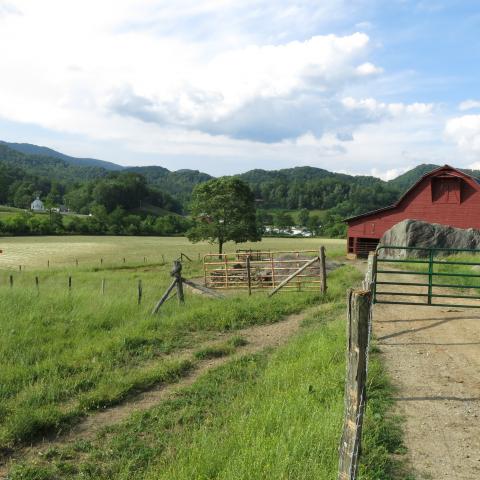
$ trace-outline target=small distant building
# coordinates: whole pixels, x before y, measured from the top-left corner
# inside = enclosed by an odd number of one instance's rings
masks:
[[[34,211],[45,211],[45,207],[43,202],[42,202],[38,196],[37,197],[31,204],[31,210]]]

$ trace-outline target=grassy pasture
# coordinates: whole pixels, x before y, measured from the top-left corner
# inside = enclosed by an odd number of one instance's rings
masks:
[[[127,265],[134,265],[143,263],[145,256],[148,263],[161,263],[163,253],[165,259],[170,261],[179,256],[181,251],[194,258],[209,253],[216,253],[218,247],[205,242],[194,244],[190,243],[185,237],[140,237],[96,236],[43,236],[39,237],[6,237],[0,238],[0,249],[4,251],[0,256],[0,269],[18,269],[19,265],[25,266],[28,270],[35,269],[45,269],[49,260],[51,268],[69,268],[74,267],[77,258],[81,267],[100,267],[100,258],[104,261],[103,266],[121,266],[125,257]],[[225,252],[231,252],[237,249],[288,250],[297,249],[302,250],[315,249],[325,244],[329,257],[345,255],[345,240],[339,239],[301,238],[265,238],[261,242],[236,244],[231,242],[225,245]]]
[[[270,479],[327,480],[336,478],[338,443],[342,424],[345,360],[344,292],[347,286],[359,281],[360,273],[345,266],[332,274],[329,294],[320,311],[305,320],[301,332],[286,345],[274,351],[269,351],[235,360],[202,376],[198,381],[148,411],[134,415],[122,423],[106,429],[95,439],[53,449],[31,462],[17,463],[11,473],[11,480],[90,479],[150,479],[203,480]],[[360,479],[367,480],[398,478],[393,473],[396,468],[391,453],[401,453],[401,433],[398,419],[387,414],[391,404],[391,391],[378,359],[372,358],[369,371],[369,401],[364,431],[364,447]]]
[[[203,269],[197,255],[216,250],[209,244],[190,245],[185,238],[115,237],[32,237],[2,239],[0,282],[0,366],[0,451],[33,441],[45,434],[61,432],[91,411],[115,405],[127,397],[161,383],[174,383],[204,359],[228,356],[245,342],[235,331],[251,325],[273,323],[312,304],[323,304],[319,312],[305,321],[301,333],[283,347],[233,361],[202,376],[198,381],[148,411],[133,415],[124,422],[101,432],[98,438],[56,448],[30,461],[16,460],[8,477],[12,480],[115,479],[288,479],[328,479],[336,477],[338,442],[342,423],[345,362],[345,290],[362,278],[357,270],[347,265],[329,274],[329,291],[323,298],[313,293],[284,292],[268,300],[262,291],[249,298],[241,292],[219,302],[187,292],[187,304],[179,307],[175,299],[166,303],[157,317],[150,314],[151,308],[169,283],[171,262],[182,251],[195,260],[183,263],[185,277],[198,277]],[[374,360],[370,367],[370,400],[365,428],[362,480],[394,478],[391,452],[399,452],[401,437],[397,419],[389,417],[390,389],[378,361]],[[259,244],[227,246],[226,251],[242,248],[273,250],[313,249],[326,244],[328,257],[344,256],[344,242],[340,240],[271,238]],[[232,338],[212,347],[211,340],[228,331]],[[143,302],[138,306],[136,286],[139,279],[143,284]],[[70,274],[74,281],[70,292],[67,281]],[[14,277],[14,288],[9,288],[9,275]],[[39,292],[35,286],[35,276],[40,279]],[[44,268],[48,257],[52,268]],[[17,264],[27,266],[20,273]],[[100,290],[105,279],[105,294]],[[185,347],[193,353],[184,355]]]
[[[179,307],[174,299],[164,305],[159,316],[153,317],[150,311],[171,280],[169,276],[170,262],[161,265],[158,255],[164,252],[166,258],[174,259],[182,251],[196,260],[196,253],[205,251],[206,245],[191,245],[181,238],[82,237],[3,238],[4,253],[0,275],[1,328],[0,348],[0,447],[7,447],[34,439],[38,435],[59,430],[88,411],[117,403],[133,392],[148,389],[153,383],[174,381],[194,366],[196,358],[182,358],[175,354],[181,349],[212,338],[216,333],[258,324],[272,323],[318,300],[318,295],[310,293],[283,293],[270,300],[261,292],[247,299],[244,294],[233,295],[223,302],[188,294],[187,305]],[[317,248],[320,241],[273,239],[262,246],[269,249]],[[191,278],[201,275],[201,261],[184,262],[184,275]],[[137,281],[143,280],[143,304],[137,305]],[[11,271],[20,258],[26,267],[22,272]],[[56,268],[41,268],[47,256]],[[337,241],[331,243],[338,255],[344,247]],[[71,258],[79,258],[79,267],[72,266]],[[106,259],[101,267],[97,259],[101,254]],[[72,274],[72,290],[68,290],[68,277]],[[9,287],[9,275],[13,275],[14,287]],[[101,293],[101,282],[105,280],[105,294]],[[39,277],[39,290],[35,285],[35,277]],[[232,345],[225,347],[226,354],[233,349]],[[124,256],[129,258],[125,266],[121,260]]]

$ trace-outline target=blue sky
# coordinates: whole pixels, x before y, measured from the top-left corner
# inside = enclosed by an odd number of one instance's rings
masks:
[[[254,168],[272,169],[308,165],[355,174],[371,174],[389,179],[420,163],[448,163],[461,167],[480,168],[480,94],[478,84],[480,65],[480,5],[477,1],[423,0],[326,0],[322,1],[246,0],[82,0],[0,0],[0,139],[45,145],[71,155],[95,157],[127,165],[157,164],[171,169],[194,168],[216,175],[236,173]]]

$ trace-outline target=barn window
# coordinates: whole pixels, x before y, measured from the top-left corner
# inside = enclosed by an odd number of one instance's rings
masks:
[[[455,204],[459,204],[461,201],[461,179],[452,177],[434,177],[432,180],[432,203]]]

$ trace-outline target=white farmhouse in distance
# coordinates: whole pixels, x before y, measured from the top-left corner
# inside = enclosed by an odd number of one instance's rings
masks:
[[[43,203],[38,196],[37,197],[31,204],[31,210],[34,211],[45,211],[45,208]]]

